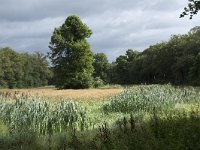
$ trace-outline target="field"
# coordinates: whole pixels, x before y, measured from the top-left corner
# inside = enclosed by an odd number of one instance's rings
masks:
[[[78,149],[82,150],[95,149],[128,149],[200,149],[200,143],[199,138],[200,134],[200,89],[192,87],[176,87],[169,85],[139,85],[126,88],[108,89],[71,90],[64,90],[58,91],[52,88],[20,90],[0,90],[0,149]]]
[[[3,95],[8,95],[8,97],[18,98],[23,97],[38,97],[43,99],[54,100],[66,99],[81,100],[101,99],[115,95],[123,91],[122,87],[117,87],[117,86],[115,87],[100,89],[95,89],[83,90],[85,89],[79,90],[57,90],[53,87],[38,88],[32,89],[9,89],[4,89],[0,90],[0,94]]]

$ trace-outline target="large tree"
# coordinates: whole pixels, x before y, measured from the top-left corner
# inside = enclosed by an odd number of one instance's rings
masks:
[[[94,70],[93,65],[93,55],[90,49],[90,46],[86,39],[90,37],[92,33],[92,32],[88,27],[87,25],[83,23],[79,17],[75,16],[69,16],[66,20],[63,25],[55,29],[51,38],[51,41],[49,47],[51,49],[50,58],[52,61],[53,66],[54,70],[55,79],[56,79],[55,83],[57,87],[62,89],[65,88],[71,88],[75,89],[84,88],[88,88],[92,86],[93,80],[92,82],[93,78],[92,75]]]

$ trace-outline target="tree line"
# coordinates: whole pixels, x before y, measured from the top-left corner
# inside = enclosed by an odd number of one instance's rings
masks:
[[[105,54],[102,53],[93,55],[91,53],[90,47],[86,39],[90,37],[92,33],[90,29],[76,16],[69,16],[61,27],[55,29],[52,36],[50,46],[51,51],[50,55],[53,63],[57,81],[54,83],[60,88],[86,88],[103,83],[128,85],[129,84],[159,84],[170,83],[175,84],[200,85],[200,27],[196,27],[190,30],[189,34],[171,36],[170,40],[166,42],[162,42],[151,46],[142,52],[135,51],[131,49],[127,50],[125,55],[118,56],[115,61],[110,64]]]
[[[46,56],[40,53],[29,54],[27,53],[18,53],[11,49],[12,48],[5,47],[7,48],[0,48],[0,88],[20,88],[37,87],[44,86],[48,84],[48,79],[50,79],[52,74],[49,68],[48,63]]]
[[[93,53],[87,40],[92,34],[92,32],[87,25],[83,23],[79,17],[75,16],[69,16],[61,26],[55,29],[52,35],[49,47],[51,51],[46,55],[39,53],[30,54],[26,53],[18,53],[9,48],[0,48],[0,87],[12,88],[37,87],[52,84],[61,89],[75,89],[97,87],[107,84],[119,84],[123,85],[136,84],[161,84],[170,83],[180,85],[200,85],[200,27],[196,27],[190,30],[188,34],[171,36],[169,41],[159,43],[151,46],[142,52],[130,49],[128,49],[124,55],[117,57],[115,61],[110,64],[107,57],[104,53]],[[51,62],[50,66],[47,60],[47,56]]]
[[[136,84],[147,83],[145,84],[169,83],[183,85],[181,84],[188,85],[200,85],[200,27],[192,28],[188,34],[180,35],[175,35],[171,36],[170,40],[166,42],[162,42],[151,46],[142,52],[134,51],[130,49],[126,51],[126,54],[118,57],[114,63],[112,63],[111,79],[111,83],[126,84]]]

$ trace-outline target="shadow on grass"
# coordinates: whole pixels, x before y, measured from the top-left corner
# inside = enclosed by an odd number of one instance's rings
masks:
[[[179,113],[171,115],[167,115],[161,119],[155,112],[152,116],[152,119],[148,122],[135,123],[134,118],[131,116],[129,119],[125,118],[117,122],[116,127],[113,129],[109,128],[107,124],[105,123],[97,129],[92,131],[88,131],[80,132],[74,130],[69,133],[65,133],[61,134],[45,136],[39,136],[31,132],[26,132],[16,133],[11,135],[5,136],[0,138],[0,149],[6,150],[7,149],[22,149],[37,150],[41,149],[64,150],[72,149],[77,150],[130,150],[134,149],[141,150],[160,150],[164,149],[177,150],[195,150],[200,149],[200,119],[199,112],[194,111],[189,114],[184,113]]]

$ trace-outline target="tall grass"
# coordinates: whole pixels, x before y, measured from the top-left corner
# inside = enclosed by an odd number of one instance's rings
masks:
[[[50,134],[54,132],[60,132],[60,133],[65,131],[70,127],[74,126],[74,127],[82,129],[84,126],[86,118],[86,113],[83,107],[78,104],[77,102],[63,101],[57,103],[53,103],[41,101],[39,101],[32,99],[19,99],[14,102],[9,103],[1,101],[0,106],[0,117],[2,122],[9,127],[10,131],[19,131],[23,129],[29,129],[40,134]]]
[[[105,149],[119,149],[180,149],[200,149],[199,139],[200,133],[200,94],[198,89],[191,87],[174,87],[170,85],[141,85],[127,88],[121,93],[103,101],[74,101],[64,100],[57,102],[51,102],[32,97],[33,98],[22,97],[12,100],[8,97],[0,96],[0,149],[25,149],[36,146],[35,149],[70,149],[85,150],[94,149],[98,150]],[[148,115],[149,119],[137,120],[137,114],[144,118],[144,115]],[[126,117],[131,115],[131,117]]]
[[[189,88],[177,88],[170,85],[142,85],[140,86],[136,86],[126,89],[125,91],[118,95],[111,97],[109,103],[105,104],[103,108],[105,112],[113,112],[132,113],[136,113],[141,111],[146,112],[151,112],[155,109],[157,110],[173,108],[177,104],[187,104],[196,102],[200,100],[200,92],[191,87]]]

